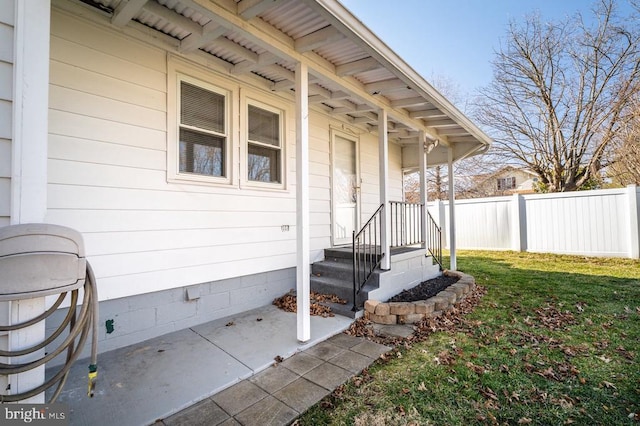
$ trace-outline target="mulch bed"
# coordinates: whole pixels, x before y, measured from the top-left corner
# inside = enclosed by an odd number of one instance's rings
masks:
[[[405,290],[388,300],[390,302],[412,302],[421,300],[425,300],[433,296],[442,291],[459,280],[459,277],[451,277],[443,275],[424,282],[411,289]]]

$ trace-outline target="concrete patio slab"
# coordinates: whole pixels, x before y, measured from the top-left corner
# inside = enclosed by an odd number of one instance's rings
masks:
[[[361,372],[364,368],[368,367],[374,360],[374,359],[368,357],[351,351],[347,351],[337,355],[329,361],[331,364],[339,366],[353,373],[357,373]]]
[[[299,413],[306,411],[310,407],[319,401],[331,392],[328,390],[310,381],[303,378],[300,378],[274,394],[274,396]]]
[[[304,352],[296,354],[296,356],[288,359],[283,362],[281,365],[301,376],[315,368],[324,362],[320,359]]]
[[[335,345],[329,342],[323,342],[316,345],[311,348],[304,351],[305,354],[311,355],[326,361],[345,351],[345,348]]]
[[[256,373],[270,366],[274,361],[276,357],[288,358],[299,350],[313,345],[324,340],[338,330],[342,331],[350,325],[352,321],[345,317],[338,316],[327,318],[311,317],[311,327],[312,333],[310,341],[303,343],[299,342],[296,337],[297,318],[295,313],[284,312],[276,307],[271,305],[194,327],[193,330],[215,345],[221,347],[229,354]]]
[[[288,424],[294,420],[299,414],[299,413],[271,395],[255,404],[236,416],[236,419],[243,425],[279,426]]]
[[[382,336],[393,337],[406,338],[412,335],[414,332],[413,326],[403,325],[393,325],[373,324],[373,329],[375,333]]]
[[[149,425],[163,418],[167,424],[198,424],[199,419],[209,418],[204,424],[238,424],[233,415],[243,418],[240,414],[251,405],[245,397],[246,406],[235,408],[207,402],[207,398],[219,394],[224,390],[272,366],[276,356],[288,357],[309,348],[346,329],[352,323],[351,319],[338,316],[329,318],[311,317],[311,341],[300,343],[296,337],[296,315],[282,311],[274,306],[266,306],[261,308],[162,336],[134,345],[100,354],[98,358],[99,373],[94,398],[87,398],[87,360],[79,360],[72,368],[68,381],[58,401],[69,405],[69,425]],[[270,377],[265,374],[262,381],[245,381],[259,390],[254,394],[253,405],[294,382],[300,376],[323,362],[320,358],[308,356],[311,360],[294,361],[290,364],[298,367],[298,372],[278,367],[282,375]],[[53,374],[58,370],[54,368],[46,373]],[[274,415],[275,420],[286,414]],[[50,399],[51,391],[45,398]]]
[[[167,426],[208,426],[217,425],[231,418],[224,410],[209,398],[208,398],[186,409],[179,412],[164,420],[164,424]]]
[[[213,396],[212,400],[232,416],[234,416],[252,405],[268,396],[268,393],[263,390],[256,385],[247,380],[245,380],[228,388]]]
[[[326,340],[328,342],[338,346],[348,349],[365,340],[364,338],[351,336],[343,333],[341,333],[333,336]]]
[[[349,371],[329,363],[324,363],[309,372],[303,376],[306,379],[323,387],[328,390],[332,391],[339,386],[347,381],[351,377],[353,376],[353,373]]]
[[[250,381],[269,393],[274,393],[297,379],[299,375],[281,365],[280,365],[267,369],[248,379]]]
[[[218,347],[212,345],[191,330],[186,329],[100,355],[98,380],[93,398],[87,398],[87,362],[77,362],[72,368],[68,382],[57,401],[70,405],[70,425],[141,425],[150,424],[161,418],[166,417],[199,401],[250,375],[251,370]]]
[[[390,350],[390,348],[370,341],[365,340],[352,347],[351,350],[358,353],[373,359],[377,359],[381,355],[386,352]]]

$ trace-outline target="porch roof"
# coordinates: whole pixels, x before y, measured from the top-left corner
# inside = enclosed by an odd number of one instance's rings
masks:
[[[454,160],[486,151],[492,142],[486,135],[360,21],[336,0],[75,0],[91,6],[109,19],[115,27],[146,27],[154,30],[180,53],[199,55],[236,75],[253,74],[272,91],[293,91],[295,84],[295,67],[298,62],[307,63],[310,74],[309,101],[311,105],[337,116],[366,131],[377,132],[378,111],[383,108],[389,113],[388,139],[404,147],[418,147],[419,131],[424,131],[432,150],[429,159],[429,165],[447,163],[447,147],[453,147]]]

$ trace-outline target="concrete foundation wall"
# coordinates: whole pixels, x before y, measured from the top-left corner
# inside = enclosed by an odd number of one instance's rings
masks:
[[[244,276],[179,288],[100,302],[99,307],[99,336],[98,347],[100,353],[129,345],[171,332],[270,304],[274,299],[295,288],[295,267],[268,272]],[[67,308],[59,310],[46,321],[47,336],[51,335],[67,313]],[[54,350],[66,336],[67,331],[47,348],[48,352]],[[64,353],[47,365],[48,367],[63,364],[65,353]],[[86,357],[90,355],[90,338],[81,356]]]
[[[434,264],[430,256],[426,256],[422,250],[415,251],[401,254],[393,255],[391,259],[391,270],[380,274],[379,281],[379,288],[369,293],[369,299],[384,301],[406,289],[410,289],[423,282],[441,275],[438,265]]]

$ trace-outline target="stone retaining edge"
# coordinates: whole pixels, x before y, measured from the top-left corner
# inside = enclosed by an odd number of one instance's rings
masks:
[[[428,299],[411,302],[382,302],[375,300],[367,300],[364,305],[365,312],[364,315],[366,319],[378,324],[415,324],[425,318],[429,318],[438,316],[452,307],[474,289],[476,285],[474,277],[470,275],[457,271],[453,271],[445,270],[442,275],[452,277],[459,277],[458,281],[436,295]]]

